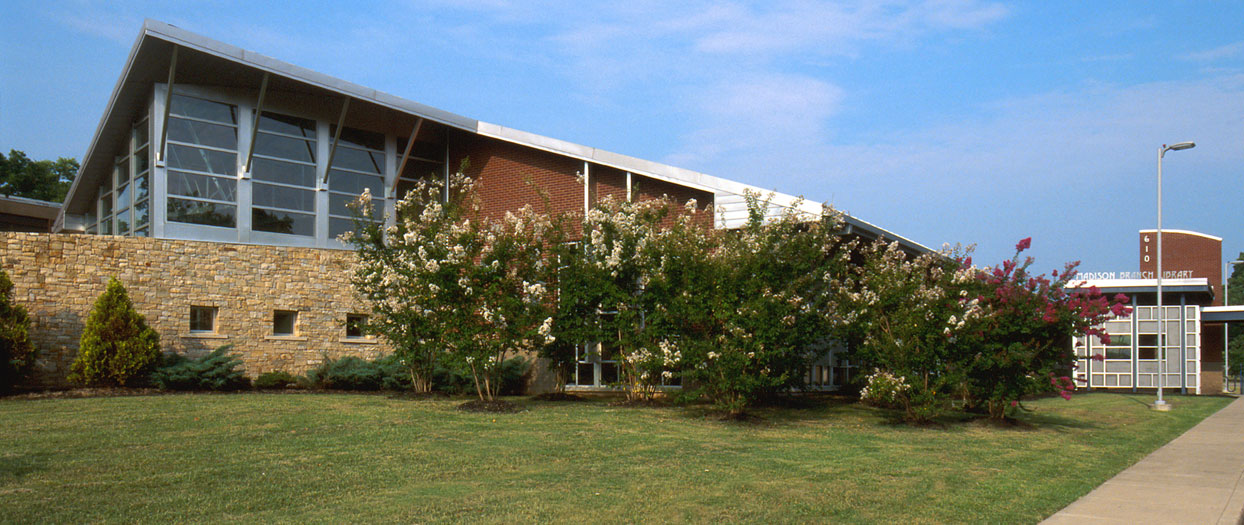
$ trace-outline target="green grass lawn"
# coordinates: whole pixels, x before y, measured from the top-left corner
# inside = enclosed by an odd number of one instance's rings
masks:
[[[455,409],[462,399],[395,399],[372,395],[190,395],[0,401],[0,521],[11,523],[56,522],[572,522],[1038,522],[1227,404],[1226,397],[1174,397],[1174,411],[1159,414],[1145,407],[1151,396],[1092,394],[1033,402],[1021,425],[1004,429],[970,420],[937,428],[914,428],[894,423],[887,412],[827,398],[806,409],[762,409],[760,421],[726,422],[705,418],[698,408],[617,408],[598,402],[546,403],[515,399],[529,410],[510,414],[465,413]]]

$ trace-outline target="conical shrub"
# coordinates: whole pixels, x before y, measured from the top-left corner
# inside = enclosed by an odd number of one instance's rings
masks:
[[[13,295],[14,286],[6,272],[0,270],[0,392],[9,392],[18,380],[22,378],[32,365],[36,355],[35,349],[29,339],[30,320],[24,307],[15,303]]]
[[[111,278],[104,293],[97,300],[87,322],[81,339],[77,357],[72,366],[68,379],[72,382],[85,385],[116,386],[132,386],[145,382],[160,359],[159,336],[154,330],[148,327],[143,316],[135,310],[123,285],[116,278]]]

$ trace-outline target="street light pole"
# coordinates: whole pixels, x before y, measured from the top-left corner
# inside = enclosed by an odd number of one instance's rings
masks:
[[[1231,323],[1223,323],[1224,338],[1224,347],[1223,351],[1224,361],[1224,392],[1230,392],[1230,359],[1229,354],[1231,338],[1229,328]],[[1229,288],[1229,275],[1224,275],[1223,281],[1223,306],[1230,306]],[[1224,274],[1228,274],[1227,270],[1232,270],[1228,273],[1234,274],[1234,267],[1239,264],[1244,263],[1244,259],[1237,259],[1227,262],[1228,266],[1224,268]],[[1241,391],[1244,392],[1244,377],[1242,377],[1240,384]]]
[[[1166,349],[1167,329],[1165,321],[1163,302],[1163,289],[1162,285],[1163,273],[1162,263],[1163,259],[1162,244],[1162,161],[1166,151],[1190,149],[1196,146],[1194,142],[1181,142],[1168,146],[1164,144],[1158,148],[1157,177],[1157,259],[1156,266],[1157,274],[1156,287],[1159,334],[1158,340],[1159,348],[1159,358],[1158,397],[1154,404],[1155,409],[1161,411],[1169,411],[1170,407],[1163,398],[1164,384],[1166,379],[1167,365]]]

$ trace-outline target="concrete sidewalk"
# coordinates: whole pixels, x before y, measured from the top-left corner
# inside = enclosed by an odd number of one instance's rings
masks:
[[[1165,524],[1244,524],[1241,518],[1244,511],[1244,398],[1240,398],[1046,520],[1044,524],[1144,523]]]

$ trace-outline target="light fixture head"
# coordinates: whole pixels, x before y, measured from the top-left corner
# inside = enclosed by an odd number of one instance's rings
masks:
[[[1195,147],[1195,143],[1190,141],[1182,142],[1171,145],[1165,148],[1168,150],[1174,150],[1176,151],[1181,150],[1190,149]]]

